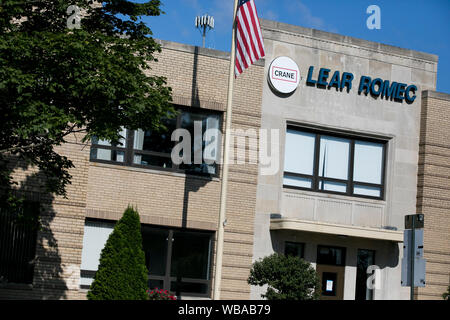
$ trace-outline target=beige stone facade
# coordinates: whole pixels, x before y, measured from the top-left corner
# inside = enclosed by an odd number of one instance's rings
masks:
[[[416,289],[416,298],[421,299],[442,299],[442,295],[447,289],[450,284],[450,160],[450,95],[434,91],[425,91],[422,96],[421,128],[419,156],[418,181],[417,212],[424,214],[424,257],[427,261],[426,268],[426,287]]]
[[[438,58],[434,55],[307,28],[262,19],[261,24],[266,50],[265,73],[269,72],[272,61],[281,56],[289,57],[297,64],[300,74],[300,83],[291,95],[278,95],[266,81],[263,90],[261,127],[280,130],[280,171],[273,176],[258,176],[255,222],[254,261],[275,252],[284,253],[290,242],[302,247],[304,258],[317,267],[318,273],[326,274],[322,279],[336,275],[336,283],[342,293],[331,298],[348,300],[359,299],[394,300],[409,299],[409,288],[401,285],[402,239],[405,215],[416,213],[416,199],[421,191],[417,191],[419,151],[422,94],[427,90],[435,90]],[[325,156],[318,155],[322,145],[320,136],[342,137],[347,141],[367,138],[385,145],[384,172],[380,174],[384,190],[381,197],[362,197],[352,193],[353,165],[350,160],[338,173],[351,172],[344,179],[336,180],[346,186],[338,192],[328,192],[318,187],[324,176],[325,163],[342,163],[338,155],[332,161],[319,163]],[[360,79],[364,76],[417,86],[416,99],[410,104],[359,92]],[[327,82],[335,71],[350,73],[354,76],[352,90],[337,90],[308,83],[311,67],[313,80],[317,80],[320,68],[331,70]],[[371,263],[379,267],[379,287],[369,290],[364,279],[368,267],[361,267],[368,252],[373,256]],[[303,153],[287,146],[288,136],[293,139],[293,130],[298,138],[305,132],[309,138],[313,132],[315,145]],[[329,252],[338,247],[346,263],[325,261],[320,252]],[[260,287],[252,287],[251,297],[257,299],[262,292]],[[446,170],[447,158],[441,157],[439,170]],[[341,270],[328,272],[332,262]],[[449,249],[448,243],[442,248],[429,250],[442,252]],[[284,178],[296,176],[303,184]],[[303,167],[292,165],[297,159],[301,159]],[[439,279],[427,280],[435,283],[443,281],[442,274]],[[429,166],[427,173],[438,168]],[[437,265],[430,264],[431,271]],[[365,163],[374,158],[367,157]],[[303,163],[312,163],[309,167]]]

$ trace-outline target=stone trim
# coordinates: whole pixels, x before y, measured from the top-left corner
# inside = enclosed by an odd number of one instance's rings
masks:
[[[291,230],[311,232],[338,235],[344,235],[352,237],[357,237],[378,240],[384,240],[396,242],[403,242],[403,231],[395,231],[382,229],[363,227],[359,227],[346,225],[342,225],[312,221],[309,221],[297,219],[272,219],[270,223],[270,230]]]
[[[180,228],[183,226],[183,219],[175,219],[162,217],[158,217],[145,215],[140,215],[140,219],[141,223],[155,225]],[[86,211],[86,218],[92,218],[101,219],[117,221],[122,217],[123,212],[108,211],[99,209],[87,208]],[[196,229],[212,231],[216,231],[217,225],[213,223],[205,222],[201,221],[197,221],[189,219],[186,223],[186,227],[192,229]]]
[[[226,60],[230,60],[230,52],[221,51],[213,49],[199,47],[165,40],[155,39],[155,40],[162,48],[172,50],[184,52],[201,55]],[[265,59],[263,58],[255,62],[254,65],[259,66],[265,66]]]
[[[446,101],[450,101],[450,94],[442,92],[432,91],[434,90],[424,90],[426,91],[422,91],[422,99],[429,98],[439,99],[442,100]]]
[[[201,100],[177,95],[173,95],[172,100],[173,104],[185,106],[189,106],[220,111],[225,111],[225,107],[224,103],[218,102],[217,101]]]
[[[326,42],[335,42],[344,45],[356,46],[362,49],[365,49],[369,51],[398,56],[436,63],[438,62],[438,56],[436,55],[398,47],[361,39],[315,29],[302,27],[265,19],[260,19],[261,28],[270,31],[280,32],[304,37]]]

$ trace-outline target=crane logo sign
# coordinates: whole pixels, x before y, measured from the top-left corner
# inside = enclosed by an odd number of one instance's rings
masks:
[[[300,78],[300,74],[299,69],[296,63],[288,57],[282,56],[273,60],[269,67],[269,71],[268,78],[270,86],[275,90],[280,93],[285,94],[289,94],[295,91],[299,83]]]

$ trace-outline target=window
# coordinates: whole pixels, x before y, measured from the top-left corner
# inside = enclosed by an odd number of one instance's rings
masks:
[[[199,140],[198,141],[199,137],[194,137],[195,129],[195,122],[201,123],[201,136],[203,137],[208,129],[219,129],[219,115],[210,115],[198,113],[193,113],[185,112],[181,114],[181,120],[180,127],[187,130],[194,139],[192,143],[191,154],[192,158],[198,151],[202,153],[206,146],[206,141],[209,143],[215,144],[215,150],[218,151],[220,147],[218,143],[217,137],[213,136],[209,136],[204,140]],[[190,171],[215,174],[215,167],[205,163],[199,164],[194,164],[192,160],[192,164],[181,164],[180,168]],[[217,154],[213,154],[211,159],[206,160],[218,160]],[[198,146],[202,150],[197,150]]]
[[[143,245],[149,270],[149,288],[157,287],[166,289],[178,295],[183,294],[193,296],[209,296],[211,288],[211,267],[212,237],[213,233],[209,232],[201,232],[189,230],[180,230],[164,229],[144,226],[142,230],[143,234]]]
[[[30,284],[33,282],[34,270],[34,261],[36,249],[37,232],[39,225],[38,221],[39,213],[39,203],[25,201],[20,215],[16,212],[9,212],[4,209],[0,209],[0,278],[9,283],[15,283]]]
[[[160,132],[144,131],[140,129],[133,132],[133,164],[155,166],[166,168],[171,168],[172,164],[170,155],[172,150],[173,144],[171,140],[171,134],[177,127],[177,118],[173,118],[171,119],[163,119],[163,124],[167,127],[167,132]]]
[[[323,177],[326,179],[319,179],[319,190],[323,190],[341,192],[346,192],[347,187],[347,183],[342,181],[348,180],[348,171],[349,157],[350,141],[347,139],[338,138],[329,136],[320,136],[320,143],[319,166],[319,177]]]
[[[354,194],[372,196],[377,197],[381,197],[381,190],[379,186],[382,184],[383,172],[383,156],[384,148],[383,144],[360,141],[355,141],[354,147],[355,149],[353,178],[355,182],[353,190]]]
[[[80,275],[80,287],[85,289],[89,288],[93,281],[95,273],[98,268],[101,252],[103,249],[109,236],[112,232],[114,227],[114,223],[95,220],[86,220],[84,229],[84,233]]]
[[[311,133],[301,132],[287,129],[286,138],[285,167],[284,184],[288,185],[308,188],[312,188],[312,180],[314,164],[315,135]]]
[[[333,272],[323,272],[322,275],[322,288],[321,294],[324,296],[336,296],[337,278],[337,273]]]
[[[370,266],[375,264],[375,251],[371,250],[363,249],[358,249],[357,256],[357,272],[356,279],[355,296],[355,300],[374,300],[373,289],[367,288],[367,279],[369,275],[367,273],[367,268]]]
[[[292,126],[288,126],[286,134],[285,153],[285,162],[283,182],[284,187],[304,189],[316,191],[382,199],[384,192],[384,171],[386,150],[386,141],[327,134],[306,129],[302,129]]]
[[[113,161],[121,163],[125,162],[125,153],[126,139],[127,129],[122,128],[120,135],[125,138],[121,138],[117,144],[112,144],[105,140],[97,139],[95,136],[92,140],[92,145],[97,145],[100,147],[91,149],[91,159],[95,159],[109,161]]]
[[[118,144],[112,145],[107,141],[95,139],[92,140],[91,155],[91,161],[107,162],[131,166],[159,168],[176,171],[190,172],[201,174],[217,174],[216,164],[219,159],[219,153],[215,152],[211,155],[208,153],[203,154],[206,146],[213,147],[216,152],[220,147],[219,135],[213,135],[209,129],[220,130],[220,113],[199,109],[192,108],[188,110],[180,109],[176,117],[168,118],[161,120],[168,130],[161,132],[123,129],[120,134],[125,138],[120,140]],[[191,164],[187,164],[183,163],[179,165],[172,163],[171,155],[172,149],[178,142],[171,140],[172,132],[176,129],[185,129],[190,133],[191,139]],[[199,161],[195,161],[194,154],[201,154]]]
[[[156,287],[168,290],[178,295],[199,296],[208,297],[211,290],[211,276],[212,232],[202,232],[191,230],[185,230],[161,228],[146,225],[142,225],[142,234],[146,265],[148,269],[148,285],[151,290]],[[95,220],[85,220],[85,232],[83,242],[80,287],[88,289],[91,285],[99,264],[100,254],[106,242],[114,227],[114,223]]]
[[[291,242],[287,242],[286,240],[285,244],[285,248],[284,253],[286,256],[288,255],[297,257],[302,258],[304,257],[304,245],[303,243]]]
[[[346,250],[345,248],[337,247],[322,246],[318,246],[317,255],[317,264],[322,264],[340,266],[345,266],[345,260]]]

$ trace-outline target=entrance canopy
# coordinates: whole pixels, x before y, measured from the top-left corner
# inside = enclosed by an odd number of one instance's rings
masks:
[[[365,238],[376,240],[383,240],[397,242],[403,242],[403,232],[391,230],[375,228],[364,227],[348,225],[344,225],[305,220],[285,218],[277,218],[275,219],[271,219],[270,230],[289,230],[311,232],[326,234]]]

